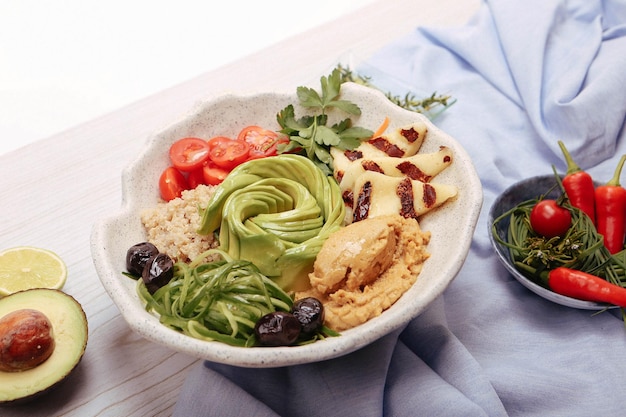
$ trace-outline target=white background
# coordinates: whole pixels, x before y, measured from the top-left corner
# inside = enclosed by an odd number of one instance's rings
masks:
[[[50,136],[233,61],[321,24],[340,18],[348,18],[351,11],[369,4],[374,0],[317,0],[313,2],[300,2],[296,0],[229,0],[225,1],[181,0],[176,2],[155,0],[109,0],[100,2],[85,0],[0,0],[0,155],[37,140]],[[294,65],[288,62],[275,65]]]

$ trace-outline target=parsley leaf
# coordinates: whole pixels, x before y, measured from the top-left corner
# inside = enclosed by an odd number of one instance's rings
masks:
[[[351,118],[346,118],[331,126],[327,126],[328,120],[327,112],[334,109],[356,116],[361,115],[361,110],[355,103],[340,98],[341,83],[345,82],[340,70],[336,67],[328,77],[321,76],[321,93],[311,88],[302,86],[297,88],[298,101],[301,106],[318,112],[317,116],[306,115],[296,119],[294,106],[290,104],[277,114],[277,120],[281,128],[280,132],[288,135],[290,139],[289,143],[280,145],[278,151],[282,153],[289,152],[297,152],[305,155],[324,171],[328,175],[332,175],[333,169],[330,148],[334,146],[346,150],[355,148],[365,139],[369,138],[374,133],[370,130],[360,127],[353,127]]]

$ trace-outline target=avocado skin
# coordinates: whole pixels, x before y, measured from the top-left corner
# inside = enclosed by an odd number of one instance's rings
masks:
[[[15,293],[0,299],[0,317],[5,315],[12,311],[24,308],[32,308],[40,311],[48,316],[54,326],[58,326],[61,318],[69,324],[65,330],[70,330],[72,325],[77,326],[72,332],[75,339],[72,344],[68,337],[57,336],[61,331],[55,331],[55,351],[49,359],[37,367],[27,371],[19,372],[0,372],[0,407],[21,405],[47,394],[67,380],[68,376],[75,370],[81,361],[86,349],[88,337],[88,323],[86,315],[81,305],[76,299],[60,290],[52,289],[30,289]],[[48,383],[38,387],[32,383],[32,391],[23,387],[23,383],[37,380],[41,380],[48,379]],[[21,385],[14,391],[12,388],[7,388],[9,378],[18,378]],[[55,378],[49,379],[55,372],[60,372]],[[54,372],[46,372],[50,370]]]

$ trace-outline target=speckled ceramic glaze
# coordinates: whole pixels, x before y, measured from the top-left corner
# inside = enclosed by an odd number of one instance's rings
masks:
[[[413,287],[380,316],[339,336],[298,347],[248,348],[233,347],[222,343],[197,340],[162,326],[156,317],[146,312],[136,293],[134,281],[124,276],[126,251],[131,246],[146,239],[139,214],[142,209],[156,205],[159,200],[158,179],[161,172],[168,164],[167,151],[171,143],[183,136],[211,137],[217,135],[233,136],[243,127],[252,123],[277,130],[276,114],[288,104],[297,103],[295,94],[264,93],[249,95],[227,95],[201,103],[183,119],[175,122],[149,139],[145,150],[122,172],[123,192],[121,211],[96,223],[92,231],[91,248],[95,267],[103,285],[131,328],[147,339],[181,352],[211,361],[246,367],[276,367],[320,361],[340,356],[358,349],[402,326],[420,314],[449,285],[460,269],[467,255],[482,204],[482,187],[470,159],[459,143],[422,116],[395,106],[376,90],[349,83],[342,86],[342,96],[361,106],[362,114],[355,124],[375,130],[387,115],[391,118],[390,128],[405,126],[423,118],[430,129],[420,152],[435,152],[442,144],[451,147],[455,158],[453,164],[435,178],[436,182],[455,184],[459,190],[457,198],[423,217],[420,222],[423,229],[433,232],[429,248],[431,255]],[[302,108],[295,106],[296,116],[305,113]]]
[[[497,242],[492,232],[491,227],[493,221],[512,208],[525,201],[537,198],[544,194],[546,198],[558,198],[560,193],[555,176],[551,174],[529,178],[513,185],[503,192],[494,202],[489,213],[489,235],[493,246],[499,259],[506,268],[521,284],[542,297],[559,304],[580,309],[599,310],[607,308],[607,305],[593,302],[582,301],[558,294],[530,280],[516,269],[512,263],[508,249]],[[505,219],[497,223],[496,232],[501,239],[505,240],[510,222]]]

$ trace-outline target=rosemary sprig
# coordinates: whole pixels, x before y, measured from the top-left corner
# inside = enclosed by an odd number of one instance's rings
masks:
[[[383,91],[386,97],[395,104],[405,109],[427,115],[434,118],[457,101],[449,95],[443,95],[433,92],[430,96],[418,99],[414,93],[408,92],[403,96]],[[349,67],[338,64],[336,68],[340,72],[343,82],[348,81],[374,88],[381,90],[374,85],[370,77],[358,74],[352,71]]]

